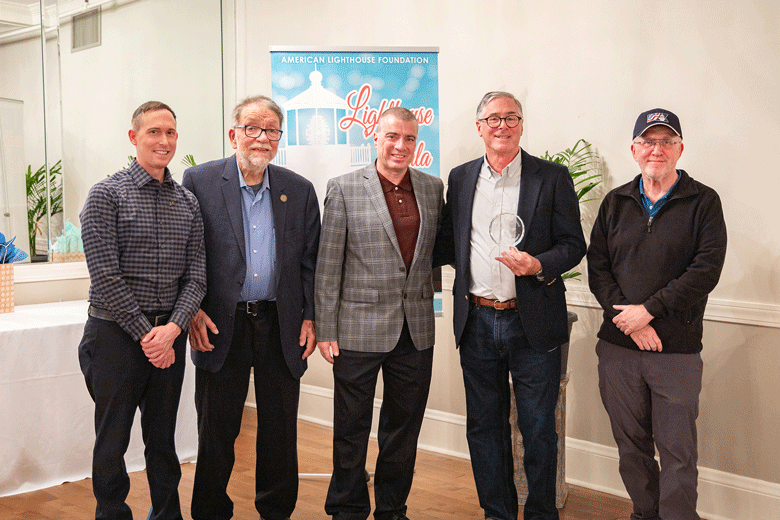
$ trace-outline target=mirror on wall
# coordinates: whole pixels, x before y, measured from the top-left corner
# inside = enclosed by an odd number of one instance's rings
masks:
[[[53,259],[50,248],[69,229],[80,228],[78,216],[90,187],[128,164],[135,151],[127,136],[133,110],[144,101],[159,100],[168,104],[176,111],[179,136],[176,156],[168,167],[179,182],[185,166],[181,161],[188,154],[198,163],[223,157],[224,129],[223,31],[233,29],[223,25],[223,1],[207,0],[0,0],[0,196],[0,230],[8,237],[17,236],[15,244],[42,261]]]
[[[62,135],[59,108],[60,104],[59,21],[56,0],[4,0],[0,6],[0,69],[4,72],[0,77],[0,229],[8,238],[16,236],[15,244],[30,253],[31,261],[47,261],[51,236],[63,226],[63,187],[61,163]]]

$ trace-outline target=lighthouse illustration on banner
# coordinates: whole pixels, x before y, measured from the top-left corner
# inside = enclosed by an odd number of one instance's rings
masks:
[[[324,201],[328,179],[363,167],[376,159],[374,136],[377,120],[382,111],[395,106],[403,106],[415,113],[419,124],[417,147],[412,167],[439,177],[439,151],[437,54],[433,52],[277,51],[272,51],[272,96],[284,112],[283,135],[274,164],[291,169],[312,181],[321,205]]]

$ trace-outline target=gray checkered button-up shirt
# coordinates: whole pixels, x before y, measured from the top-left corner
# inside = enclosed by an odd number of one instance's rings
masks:
[[[92,305],[109,310],[117,323],[138,342],[153,327],[143,313],[171,312],[170,320],[185,331],[191,318],[197,311],[206,289],[205,255],[202,219],[197,200],[191,193],[173,180],[167,167],[162,184],[157,181],[134,160],[130,166],[99,182],[90,190],[80,217],[85,256],[91,280],[89,299]]]

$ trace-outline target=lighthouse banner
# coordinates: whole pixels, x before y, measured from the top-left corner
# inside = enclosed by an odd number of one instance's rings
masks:
[[[314,182],[320,201],[324,200],[327,180],[365,166],[376,159],[374,136],[379,115],[388,108],[399,106],[407,108],[416,115],[419,127],[415,156],[411,167],[435,176],[440,176],[440,168],[437,48],[414,48],[326,49],[303,47],[281,47],[271,46],[272,79],[272,98],[284,111],[283,134],[274,163],[289,168]]]

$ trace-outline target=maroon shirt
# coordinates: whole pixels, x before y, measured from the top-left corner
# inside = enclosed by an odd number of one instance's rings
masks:
[[[395,232],[406,268],[408,274],[414,254],[419,231],[420,216],[412,186],[408,169],[398,186],[394,184],[378,172],[378,175],[393,224]]]

